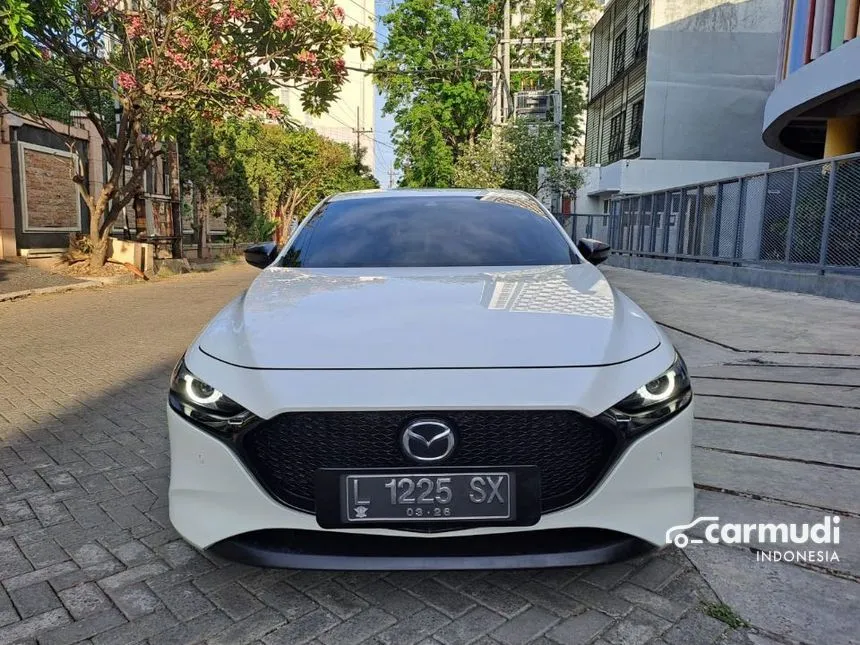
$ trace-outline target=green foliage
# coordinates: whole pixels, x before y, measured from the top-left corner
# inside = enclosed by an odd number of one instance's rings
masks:
[[[396,166],[403,171],[402,186],[444,187],[476,182],[482,176],[488,180],[497,179],[485,157],[487,144],[481,136],[489,130],[492,103],[491,80],[495,41],[500,37],[501,17],[500,3],[483,0],[405,0],[383,18],[389,29],[389,35],[375,66],[376,83],[385,95],[384,113],[394,115],[393,139],[397,154]],[[581,113],[586,103],[585,88],[588,73],[587,40],[590,27],[589,15],[596,7],[594,0],[567,0],[564,10],[563,83],[563,147],[569,151],[583,132]],[[513,4],[514,14],[521,10],[527,19],[513,29],[513,36],[547,36],[555,33],[554,0],[526,0]],[[516,49],[521,64],[514,58],[512,66],[552,66],[553,47],[536,45]],[[522,89],[553,89],[552,73],[512,74],[511,91]],[[526,170],[520,163],[509,180],[517,186],[537,187],[537,167]]]
[[[40,24],[63,25],[69,21],[63,12],[65,3],[61,0],[39,0],[35,3],[28,0],[4,0],[0,7],[0,62],[7,71],[14,65],[25,65],[29,67],[38,64],[41,58],[41,52],[36,42],[27,35]]]
[[[749,623],[740,616],[733,608],[726,604],[721,602],[715,603],[703,603],[703,609],[705,614],[724,623],[733,629],[738,629],[744,627],[749,627]]]
[[[565,39],[562,48],[562,93],[563,145],[565,152],[570,152],[577,141],[584,133],[583,112],[587,105],[586,91],[588,80],[589,67],[588,56],[591,25],[590,15],[600,8],[596,0],[565,0],[563,11],[563,27]],[[512,28],[512,36],[521,38],[551,36],[555,34],[555,0],[521,0],[516,6],[531,18]],[[553,89],[554,83],[551,72],[512,73],[512,91],[532,89]],[[552,67],[554,63],[554,48],[550,46],[526,46],[517,49],[521,60],[527,60],[536,67]],[[520,67],[519,63],[512,63],[512,67]]]
[[[554,164],[554,153],[556,149],[554,128],[550,124],[542,123],[530,124],[526,122],[516,122],[505,127],[502,135],[511,151],[506,171],[506,187],[527,192],[536,195],[541,187],[539,183],[539,167],[543,166],[548,167]]]
[[[499,130],[495,142],[487,135],[476,144],[468,147],[461,156],[454,168],[454,186],[459,187],[475,187],[504,188],[524,191],[534,195],[546,189],[558,190],[565,195],[573,194],[583,183],[582,175],[576,169],[566,167],[558,170],[555,160],[556,143],[553,130],[550,126],[520,122],[507,125]],[[538,170],[542,167],[547,169],[542,179]]]
[[[304,111],[320,114],[334,99],[346,79],[345,49],[355,46],[363,58],[372,50],[372,33],[368,28],[344,24],[345,12],[331,0],[173,0],[169,2],[118,2],[114,0],[5,0],[0,7],[0,64],[22,93],[14,97],[16,104],[45,116],[64,116],[72,106],[85,112],[101,136],[110,170],[99,195],[91,195],[82,173],[75,182],[89,209],[92,242],[104,262],[110,228],[124,207],[140,192],[144,174],[165,148],[160,144],[203,122],[214,122],[255,112],[271,119],[287,119],[275,102],[273,89],[292,86],[300,91]],[[114,122],[114,101],[122,108],[119,123]],[[131,178],[123,182],[125,164],[132,165]]]
[[[329,194],[378,187],[368,168],[356,162],[354,151],[348,145],[335,142],[308,128],[290,129],[257,121],[233,119],[217,124],[201,123],[183,133],[180,140],[185,151],[181,169],[183,181],[191,182],[197,188],[198,199],[223,200],[227,207],[227,220],[231,239],[239,241],[260,241],[286,235],[292,225],[301,220],[316,203]]]
[[[249,227],[245,230],[240,231],[238,241],[257,242],[267,241],[272,239],[278,227],[278,222],[259,213],[252,221]]]
[[[489,136],[484,136],[477,143],[468,145],[455,164],[453,181],[454,187],[465,188],[501,188],[505,184],[508,154],[508,148],[503,141],[495,141]]]
[[[488,125],[490,89],[489,76],[479,71],[490,69],[492,40],[489,30],[487,5],[459,0],[404,0],[382,19],[389,29],[388,39],[375,64],[376,82],[385,95],[384,114],[394,114],[393,140],[397,153],[397,167],[403,170],[403,186],[451,186],[454,164],[466,146],[475,143]]]

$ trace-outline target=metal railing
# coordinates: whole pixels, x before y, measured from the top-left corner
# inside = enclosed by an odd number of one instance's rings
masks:
[[[719,181],[682,186],[658,192],[612,198],[607,239],[616,253],[680,260],[752,266],[770,266],[813,271],[860,273],[860,153],[820,161],[810,162]],[[580,225],[573,224],[574,235]]]
[[[556,218],[571,238],[576,241],[582,238],[589,238],[607,241],[610,239],[612,215],[606,214],[564,214],[560,215],[556,214]]]

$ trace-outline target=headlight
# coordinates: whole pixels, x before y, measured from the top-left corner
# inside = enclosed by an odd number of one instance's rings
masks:
[[[187,368],[183,358],[175,367],[171,376],[169,402],[173,409],[190,420],[209,429],[223,433],[232,433],[257,419],[253,414],[219,391],[192,374]]]
[[[639,388],[601,415],[601,419],[619,429],[628,437],[638,435],[653,426],[664,421],[687,406],[692,398],[692,391],[686,365],[680,356],[676,354],[676,359],[672,366],[662,374]]]

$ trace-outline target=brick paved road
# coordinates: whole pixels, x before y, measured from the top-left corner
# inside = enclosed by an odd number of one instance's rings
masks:
[[[541,571],[365,574],[266,570],[234,564],[196,551],[180,540],[169,524],[167,511],[168,447],[163,408],[169,369],[203,324],[254,276],[252,269],[241,266],[154,284],[98,289],[0,304],[0,632],[0,643],[201,643],[384,643],[396,645],[474,643],[669,643],[679,645],[750,642],[747,636],[702,613],[701,602],[717,599],[683,554],[673,549],[630,562],[603,567]]]

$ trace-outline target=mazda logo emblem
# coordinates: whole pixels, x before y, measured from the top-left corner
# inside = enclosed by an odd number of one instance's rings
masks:
[[[453,430],[443,421],[428,419],[420,419],[412,422],[403,430],[401,437],[401,446],[406,456],[419,463],[438,462],[448,458],[455,448],[456,440]]]

